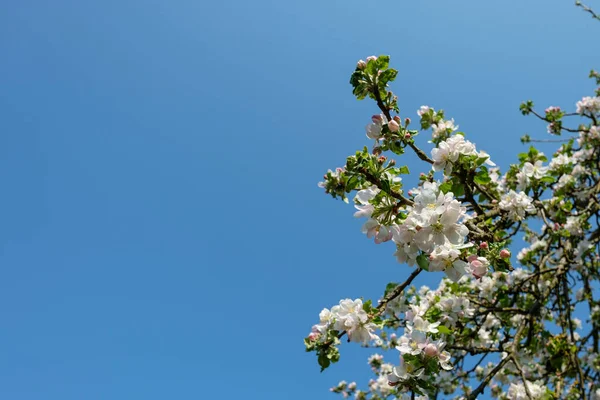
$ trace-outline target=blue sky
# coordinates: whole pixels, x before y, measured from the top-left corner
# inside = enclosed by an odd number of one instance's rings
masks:
[[[400,75],[394,85],[403,115],[416,119],[416,110],[423,104],[445,109],[475,143],[504,168],[514,159],[521,134],[543,137],[546,127],[519,114],[518,103],[531,98],[541,107],[556,105],[568,108],[594,88],[586,76],[592,67],[600,68],[600,56],[590,44],[600,26],[569,1],[545,0],[492,2],[311,0],[299,2],[267,1],[51,1],[18,0],[0,5],[0,184],[0,398],[18,400],[247,398],[252,399],[333,399],[327,389],[341,379],[368,381],[367,354],[354,346],[342,345],[342,362],[320,375],[314,354],[304,354],[302,341],[321,310],[346,297],[378,297],[387,282],[402,280],[411,270],[394,262],[391,246],[376,246],[360,235],[360,222],[352,218],[352,207],[326,197],[316,185],[326,170],[343,164],[346,156],[367,143],[363,128],[376,110],[373,103],[355,101],[347,81],[357,59],[374,54],[389,54]],[[422,167],[409,155],[406,161],[415,173]],[[428,275],[419,282],[434,285],[440,275]]]

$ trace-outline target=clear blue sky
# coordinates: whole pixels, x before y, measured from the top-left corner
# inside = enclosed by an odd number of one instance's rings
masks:
[[[316,185],[326,170],[342,164],[346,156],[367,143],[363,128],[375,110],[374,104],[354,100],[347,80],[357,60],[373,54],[392,54],[392,63],[400,72],[395,85],[403,115],[416,118],[416,110],[423,104],[445,109],[480,148],[489,151],[498,164],[507,167],[523,133],[543,137],[546,127],[520,115],[518,103],[531,97],[541,107],[557,105],[569,107],[594,88],[586,76],[592,67],[600,68],[600,57],[594,45],[600,26],[568,0],[502,1],[267,1],[164,1],[6,0],[0,7],[0,330],[0,398],[9,400],[182,399],[242,398],[247,399],[332,399],[327,389],[341,379],[369,380],[365,353],[355,346],[342,346],[342,362],[320,375],[314,354],[305,354],[302,342],[322,307],[334,305],[341,297],[378,297],[387,282],[402,280],[410,270],[394,262],[392,246],[376,246],[363,237],[351,206],[327,198]],[[434,285],[440,275],[429,276],[422,281]],[[414,158],[408,158],[409,165],[418,172]]]

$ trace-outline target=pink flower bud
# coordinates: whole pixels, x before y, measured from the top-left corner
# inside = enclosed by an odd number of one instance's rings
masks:
[[[476,260],[477,260],[478,256],[476,255],[471,255],[467,258],[468,262],[472,262]]]
[[[405,139],[409,139],[411,138],[411,134],[408,132],[406,132],[404,136]]]
[[[370,56],[366,58],[366,62],[377,60],[377,57],[373,55],[371,56]]]
[[[472,275],[479,279],[488,273],[487,263],[484,264],[482,261],[475,256],[471,256],[468,259],[470,264]]]
[[[502,249],[500,252],[500,257],[504,259],[510,258],[511,256],[511,255],[510,251],[506,249]]]
[[[363,61],[362,59],[357,62],[357,68],[361,70],[364,70],[366,68],[367,64],[364,60]]]
[[[432,343],[430,343],[426,345],[423,350],[426,356],[432,357],[436,357],[439,354],[438,349],[436,345]]]
[[[482,249],[487,250],[488,248],[489,247],[487,242],[483,242],[479,244],[480,249]]]
[[[388,127],[392,132],[396,132],[398,131],[400,126],[399,125],[395,120],[393,120],[388,123]]]
[[[318,332],[311,332],[308,336],[309,340],[314,341],[316,341],[320,335]]]
[[[370,118],[372,118],[373,123],[380,123],[382,122],[382,118],[381,115],[374,115]]]
[[[411,119],[407,117],[406,119],[405,117],[405,125],[407,126],[411,123]]]
[[[394,118],[392,119],[400,124],[401,123],[401,119],[400,117],[396,115],[397,116],[392,117]]]

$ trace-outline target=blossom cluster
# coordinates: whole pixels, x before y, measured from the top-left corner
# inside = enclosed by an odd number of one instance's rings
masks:
[[[330,309],[324,308],[319,315],[320,322],[313,326],[309,339],[314,341],[326,336],[327,331],[332,329],[339,332],[344,331],[346,332],[350,341],[362,343],[366,343],[379,338],[374,333],[376,325],[370,322],[367,314],[363,308],[363,303],[361,299],[344,299],[339,302],[339,305],[334,306]]]
[[[541,114],[536,113],[531,100],[521,105],[522,114],[533,114],[548,124],[549,134],[574,133],[549,157],[531,145],[503,175],[485,152],[478,150],[443,112],[424,105],[418,112],[422,130],[432,129],[430,154],[418,148],[414,139],[418,132],[401,125],[395,96],[386,86],[397,72],[388,68],[389,56],[371,57],[359,62],[351,80],[357,98],[373,97],[381,111],[366,128],[367,137],[375,141],[371,154],[367,148],[348,158],[345,167],[329,171],[321,185],[334,197],[354,192],[355,216],[367,219],[360,230],[376,243],[393,242],[396,247],[395,257],[400,263],[416,267],[403,284],[390,283],[376,309],[368,301],[344,299],[330,310],[324,308],[306,341],[307,350],[317,351],[322,369],[339,359],[339,338],[346,334],[351,341],[399,352],[399,363],[384,362],[378,353],[368,359],[376,378],[369,381],[368,389],[361,390],[356,383],[340,382],[332,391],[357,400],[378,400],[390,397],[428,399],[462,392],[461,398],[474,399],[485,390],[499,400],[569,398],[600,399],[600,300],[597,293],[600,279],[600,97],[585,97],[576,103],[576,114],[551,105]],[[431,168],[419,176],[419,186],[405,193],[403,180],[397,175],[408,173],[408,167],[394,168],[395,160],[388,159],[385,152],[401,155],[410,149]],[[446,275],[437,288],[408,286],[420,271],[443,271]],[[511,265],[512,252],[506,248],[515,239],[528,243],[514,252],[521,267]],[[574,129],[567,126],[565,119],[573,115],[587,123]],[[593,72],[590,76],[600,85],[600,74]],[[440,182],[435,179],[435,172],[444,172]]]
[[[450,137],[446,140],[440,142],[436,148],[432,149],[433,169],[436,171],[444,171],[445,176],[451,175],[453,168],[459,160],[460,156],[473,156],[484,159],[486,164],[492,166],[496,166],[489,158],[489,154],[477,151],[475,145],[471,142],[465,139],[463,135],[456,134]]]

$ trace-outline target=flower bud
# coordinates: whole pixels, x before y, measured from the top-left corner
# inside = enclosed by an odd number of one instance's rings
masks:
[[[380,123],[378,124],[382,123],[382,119],[381,115],[374,115],[370,118],[372,118],[373,123]]]
[[[430,343],[426,345],[423,350],[426,356],[432,357],[436,357],[439,353],[438,349],[436,345],[432,343]]]
[[[397,116],[392,117],[394,118],[392,119],[400,124],[401,123],[401,119],[400,117],[396,115]]]
[[[411,134],[408,132],[406,132],[404,136],[405,139],[409,139],[411,138]]]
[[[482,249],[487,250],[488,248],[489,247],[487,242],[482,242],[481,244],[480,242],[479,248]]]
[[[364,70],[366,68],[367,64],[364,60],[363,61],[362,59],[357,62],[357,68],[360,70]]]
[[[397,132],[399,129],[400,125],[394,120],[393,120],[388,123],[388,128],[393,132]]]
[[[504,259],[510,258],[511,256],[511,255],[510,251],[506,249],[502,249],[500,252],[500,257]]]
[[[373,55],[368,57],[367,56],[366,62],[377,60],[377,57]]]
[[[407,117],[406,119],[405,117],[405,126],[407,126],[411,123],[411,119]]]

